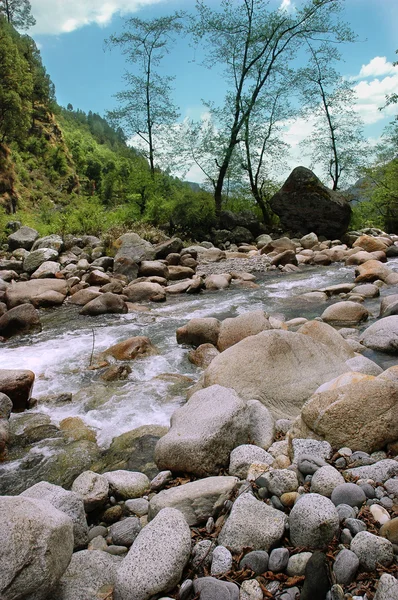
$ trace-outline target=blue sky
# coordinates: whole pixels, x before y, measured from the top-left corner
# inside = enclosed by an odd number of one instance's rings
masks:
[[[123,89],[122,77],[126,67],[123,57],[118,49],[105,50],[104,40],[111,34],[122,31],[124,17],[134,15],[144,19],[167,14],[179,10],[194,10],[195,0],[31,0],[32,12],[38,22],[30,32],[40,47],[44,64],[55,84],[58,102],[65,106],[70,102],[74,107],[103,114],[115,105],[114,93]],[[398,68],[393,68],[391,63],[398,58],[394,51],[398,48],[397,24],[398,20],[398,0],[345,0],[345,11],[342,18],[349,23],[358,37],[358,41],[341,48],[345,60],[341,65],[342,74],[351,78],[358,94],[358,110],[366,124],[366,135],[375,140],[396,111],[396,106],[380,114],[378,107],[382,105],[386,94],[398,91]],[[209,71],[200,65],[201,53],[190,47],[187,40],[181,39],[162,64],[166,74],[175,75],[175,102],[180,108],[182,119],[186,116],[197,118],[204,112],[201,99],[212,100],[220,104],[226,91],[221,76],[222,69]],[[299,120],[291,124],[289,135],[290,142],[295,146],[307,132],[305,122]],[[270,0],[270,6],[277,8],[282,3],[286,6],[292,5],[295,0]],[[218,6],[218,0],[209,0],[209,5]]]

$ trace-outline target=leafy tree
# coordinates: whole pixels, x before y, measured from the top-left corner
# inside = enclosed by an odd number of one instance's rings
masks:
[[[349,40],[353,37],[350,30],[335,19],[342,5],[341,0],[308,0],[305,5],[291,13],[281,9],[270,11],[266,0],[247,0],[237,3],[233,0],[223,0],[220,11],[207,6],[203,0],[196,0],[198,16],[192,29],[197,40],[206,40],[208,51],[208,66],[213,67],[219,64],[225,65],[225,75],[232,85],[226,97],[225,112],[228,117],[228,137],[223,149],[223,155],[219,164],[214,196],[217,217],[221,212],[223,187],[234,152],[242,134],[242,131],[255,108],[262,94],[266,94],[267,85],[272,82],[274,74],[281,73],[295,57],[299,49],[306,39],[314,37],[326,40]]]
[[[31,14],[31,3],[27,0],[0,0],[0,15],[4,16],[8,22],[18,29],[26,30],[35,25],[36,21]]]
[[[19,51],[17,40],[14,35],[12,27],[0,16],[0,142],[9,142],[15,139],[20,139],[26,135],[30,125],[32,109],[33,78],[27,62]]]
[[[155,136],[159,129],[175,122],[178,117],[178,113],[170,98],[172,77],[160,75],[156,70],[173,43],[174,39],[173,35],[182,30],[182,13],[176,13],[172,16],[156,18],[147,21],[136,18],[130,18],[125,22],[126,31],[119,36],[113,35],[108,39],[108,44],[121,47],[123,54],[127,57],[127,61],[137,65],[136,73],[126,72],[124,78],[129,88],[115,95],[119,103],[118,109],[108,112],[108,116],[113,124],[121,125],[129,135],[137,135],[143,141],[152,176],[155,172],[155,158],[157,150],[155,143]]]
[[[349,82],[340,77],[332,63],[340,58],[337,49],[323,44],[316,48],[308,42],[310,59],[306,67],[300,70],[299,75],[302,96],[306,107],[305,115],[309,118],[314,120],[314,127],[310,137],[303,140],[302,145],[306,151],[310,147],[309,153],[313,162],[312,167],[321,164],[325,176],[330,177],[333,190],[339,189],[341,180],[357,174],[360,165],[363,161],[366,153],[362,121],[353,107],[355,103],[356,95]]]

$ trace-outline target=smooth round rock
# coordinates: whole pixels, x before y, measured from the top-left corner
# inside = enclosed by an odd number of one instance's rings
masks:
[[[333,467],[329,465],[320,468],[314,473],[311,482],[311,493],[317,493],[330,498],[334,489],[339,485],[344,484],[344,479],[342,475]]]
[[[254,572],[255,576],[260,575],[268,570],[272,570],[269,566],[269,554],[265,551],[258,550],[250,552],[244,556],[241,560],[239,564],[239,569],[248,568]],[[271,551],[275,553],[275,550]],[[288,556],[289,556],[288,550],[287,552]]]
[[[275,573],[283,572],[286,568],[288,564],[289,560],[289,552],[287,548],[275,548],[271,553],[269,557],[268,568],[271,571]]]
[[[346,504],[339,504],[336,508],[337,511],[339,515],[340,522],[341,522],[348,518],[355,518],[356,514],[353,508],[353,507],[350,506]]]
[[[106,478],[92,471],[85,471],[78,476],[74,481],[72,485],[72,490],[82,497],[84,504],[85,511],[90,512],[103,505],[107,502],[109,493],[109,484]]]
[[[350,483],[344,483],[335,487],[331,495],[331,500],[336,507],[340,504],[346,504],[353,507],[356,506],[361,507],[364,502],[365,504],[366,498],[365,493],[358,485]]]
[[[328,544],[338,532],[339,526],[339,516],[333,503],[327,498],[318,494],[311,493],[302,496],[296,503],[292,509],[289,517],[290,531],[290,537],[292,544],[296,547],[303,546],[313,548],[322,548]]]
[[[312,552],[301,552],[290,557],[288,563],[286,570],[287,575],[291,577],[304,575],[305,569],[308,562],[312,555]]]
[[[366,531],[357,534],[351,542],[350,548],[357,556],[361,566],[366,570],[371,571],[375,570],[378,563],[387,567],[392,563],[394,558],[393,549],[391,542],[384,538],[375,535]]]
[[[337,583],[340,583],[344,585],[348,585],[354,581],[359,567],[359,559],[355,553],[348,549],[344,549],[337,555],[335,561],[333,565],[333,571],[336,578]]]
[[[212,558],[211,569],[211,576],[221,575],[229,571],[232,567],[233,558],[231,553],[228,549],[223,546],[218,546],[214,549]]]

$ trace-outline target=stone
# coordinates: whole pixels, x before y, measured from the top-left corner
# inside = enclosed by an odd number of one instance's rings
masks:
[[[115,471],[107,472],[103,473],[103,477],[108,481],[110,492],[119,498],[126,500],[132,498],[132,499],[143,496],[148,491],[150,486],[150,482],[148,478],[145,474],[138,472],[133,472],[125,470],[117,470]]]
[[[332,191],[323,185],[317,177],[307,168],[301,166],[294,169],[279,191],[270,200],[272,210],[279,216],[282,227],[286,230],[293,230],[305,234],[314,233],[318,236],[324,235],[328,239],[341,238],[347,229],[350,221],[351,209],[346,199],[341,193]]]
[[[334,489],[339,485],[345,483],[343,476],[339,472],[339,471],[332,466],[328,465],[322,467],[315,472],[312,477],[311,484],[311,493],[317,493],[330,498]]]
[[[168,469],[179,472],[187,472],[202,476],[217,474],[220,468],[227,466],[230,453],[233,449],[246,441],[248,434],[248,422],[245,403],[233,390],[216,385],[194,393],[185,405],[175,411],[172,416],[170,429],[166,435],[160,439],[156,446],[155,453],[155,459],[159,469]]]
[[[127,296],[128,300],[133,303],[140,302],[145,302],[149,301],[158,302],[164,301],[166,297],[165,289],[157,283],[145,282],[141,282],[137,283],[133,282],[123,290],[124,295]]]
[[[299,485],[296,473],[292,470],[286,469],[275,469],[264,474],[263,478],[270,494],[280,497],[283,493],[294,492],[298,489]]]
[[[341,504],[347,505],[353,507],[361,507],[366,500],[365,494],[361,487],[355,484],[351,483],[343,483],[335,487],[331,495],[331,499],[334,505],[337,506]]]
[[[117,572],[114,590],[114,600],[147,600],[154,595],[171,589],[180,581],[183,570],[190,557],[191,545],[191,536],[189,527],[184,517],[179,511],[172,508],[165,508],[145,527],[141,530]]]
[[[121,563],[122,559],[111,555],[105,552],[97,550],[84,550],[79,552],[74,553],[68,566],[65,572],[57,584],[51,597],[60,600],[98,600],[105,597],[111,593],[114,583],[117,570]]]
[[[380,319],[368,327],[362,334],[360,338],[361,343],[373,350],[395,354],[398,354],[398,316],[396,315],[391,316]]]
[[[382,526],[380,530],[380,535],[384,537],[394,544],[398,544],[398,517],[386,521]],[[372,506],[377,506],[376,504]]]
[[[158,261],[158,259],[165,259],[169,254],[174,253],[180,253],[183,248],[183,241],[179,238],[172,238],[170,239],[155,245],[154,250],[155,248],[155,257]]]
[[[291,440],[291,451],[294,465],[298,463],[302,455],[306,456],[312,456],[315,463],[315,456],[317,464],[319,459],[330,459],[332,456],[332,448],[329,442],[310,439],[295,438]]]
[[[95,316],[105,314],[126,314],[128,311],[126,303],[119,295],[108,292],[102,294],[89,302],[80,310],[79,314],[84,315]]]
[[[230,514],[219,535],[219,543],[227,547],[233,552],[239,553],[246,547],[250,547],[256,550],[268,550],[282,538],[287,518],[285,514],[255,499],[251,494],[243,493],[235,501]]]
[[[226,500],[229,500],[238,482],[237,477],[209,477],[166,490],[161,491],[150,500],[148,517],[150,521],[157,515],[160,510],[166,507],[170,507],[178,509],[185,517],[190,526],[195,526],[206,522],[209,517],[216,515],[223,505]]]
[[[38,332],[42,331],[42,327],[38,312],[31,304],[27,303],[28,304],[23,304],[9,310],[4,315],[0,317],[0,336],[7,338],[17,335]]]
[[[306,565],[305,572],[305,581],[300,596],[300,600],[324,600],[331,586],[329,574],[328,560],[325,554],[319,551],[315,551],[310,558]]]
[[[392,274],[391,273],[390,269],[377,259],[374,257],[358,265],[355,269],[355,283],[362,283],[373,282],[377,280],[387,281],[388,277]]]
[[[296,503],[292,509],[289,517],[290,531],[290,537],[292,544],[296,547],[322,548],[328,545],[329,543],[337,533],[339,528],[339,516],[333,503],[327,498],[318,494],[309,493],[302,496]]]
[[[229,474],[242,479],[246,479],[250,466],[254,463],[258,463],[272,465],[274,458],[267,452],[261,448],[255,445],[245,444],[246,445],[241,445],[232,450],[230,457],[229,469],[228,470]]]
[[[64,513],[72,519],[73,524],[74,546],[74,550],[84,547],[88,541],[88,528],[84,510],[84,505],[80,496],[74,492],[65,490],[61,486],[57,486],[47,482],[42,481],[22,492],[20,496],[46,501],[60,511]]]
[[[232,277],[227,273],[222,274],[212,274],[207,276],[205,280],[205,288],[208,290],[220,290],[227,289],[231,283]]]
[[[135,336],[120,342],[110,347],[101,353],[99,360],[106,360],[111,357],[117,360],[127,361],[133,360],[139,357],[143,357],[152,356],[158,354],[158,351],[148,338],[144,336]]]
[[[10,309],[21,304],[28,303],[35,305],[37,301],[37,299],[48,292],[56,292],[63,295],[65,297],[67,293],[67,284],[65,280],[57,279],[39,279],[37,280],[33,280],[21,282],[14,282],[9,285],[6,290],[5,297],[7,306]]]
[[[45,600],[51,593],[66,569],[72,556],[73,548],[73,524],[71,518],[46,501],[26,497],[16,496],[12,497],[2,496],[0,500],[0,512],[2,516],[0,524],[0,562],[1,566],[0,597],[5,600],[13,600],[17,598],[33,598],[37,600]]]
[[[148,514],[149,508],[149,501],[143,498],[134,499],[126,500],[124,505],[127,511],[131,514],[133,514],[139,517],[143,516]]]
[[[11,399],[5,394],[0,392],[0,419],[6,419],[8,420],[11,414],[12,409],[13,405]]]
[[[297,332],[311,337],[315,340],[328,346],[329,349],[334,351],[335,354],[339,356],[344,360],[354,358],[355,354],[349,345],[335,329],[329,324],[313,320],[307,322],[299,328]]]
[[[30,251],[34,243],[39,237],[39,233],[34,229],[26,226],[23,226],[15,232],[8,236],[8,245],[10,250],[18,249],[19,248],[23,248]]]
[[[142,527],[139,518],[135,517],[128,517],[118,522],[111,525],[109,529],[109,533],[113,544],[123,546],[130,547],[138,535]]]
[[[382,298],[380,306],[380,317],[386,317],[396,315],[398,314],[398,294],[392,294],[394,295],[389,295]]]
[[[318,436],[329,441],[332,446],[337,447],[349,445],[351,449],[371,452],[383,448],[387,443],[398,439],[398,382],[385,381],[378,379],[366,379],[333,390],[316,393],[306,402],[301,411],[301,418],[305,425]]]
[[[366,531],[367,529],[366,524],[362,521],[359,519],[351,518],[347,518],[344,522],[345,527],[347,528],[352,536],[353,537],[362,531]]]
[[[107,479],[101,475],[98,474],[91,471],[85,471],[78,476],[74,481],[72,485],[72,490],[81,497],[84,503],[85,512],[91,512],[107,503],[109,494],[109,484]]]
[[[352,468],[346,470],[344,474],[350,477],[357,477],[361,479],[371,479],[376,482],[382,483],[394,476],[398,475],[398,462],[391,459],[385,459],[371,465]]]
[[[249,423],[249,438],[253,444],[267,450],[272,445],[275,434],[275,424],[274,419],[271,413],[262,403],[257,400],[249,400],[247,403],[247,408]]]
[[[263,600],[263,594],[261,586],[257,580],[246,580],[241,583],[240,593],[239,600]]]
[[[394,558],[393,549],[391,542],[381,537],[375,535],[366,531],[364,531],[357,534],[353,539],[350,545],[350,549],[357,555],[360,565],[364,570],[371,571],[375,570],[378,564],[387,567],[392,563]]]
[[[258,310],[242,314],[234,318],[230,318],[224,319],[221,323],[217,344],[217,348],[221,352],[249,336],[258,334],[262,331],[267,330],[271,328],[268,320],[263,310]]]
[[[248,553],[240,560],[239,567],[241,569],[247,568],[253,571],[254,575],[256,576],[260,575],[268,570],[273,570],[269,566],[269,556],[267,552],[262,550],[256,550]],[[271,554],[274,552],[277,550],[273,550]]]
[[[304,575],[306,566],[308,562],[312,555],[312,552],[301,552],[290,557],[287,566],[286,570],[286,574],[291,577],[301,576]]]
[[[233,560],[232,555],[228,549],[223,546],[217,546],[213,552],[211,566],[211,575],[214,576],[221,575],[231,570]]]
[[[246,338],[226,350],[214,359],[204,373],[204,387],[216,384],[231,387],[245,400],[258,399],[268,408],[275,418],[297,417],[304,403],[321,384],[348,370],[343,361],[323,344],[313,340],[310,336],[283,330],[269,330]]]
[[[195,544],[192,550],[192,566],[196,569],[194,570],[202,571],[204,567],[210,568],[211,563],[213,554],[214,546],[214,542],[208,539],[206,540],[201,540]]]
[[[140,265],[138,275],[145,277],[155,276],[162,277],[167,279],[169,273],[167,265],[163,262],[159,261],[142,261]]]
[[[217,345],[221,325],[219,320],[214,318],[196,318],[191,320],[185,325],[176,330],[176,334],[177,344],[185,344],[195,346],[199,346],[203,344],[211,344],[216,347]]]
[[[222,581],[212,577],[202,577],[194,580],[194,594],[200,594],[200,600],[239,600],[239,589],[236,584]]]
[[[350,550],[344,549],[337,554],[335,561],[333,565],[333,572],[335,576],[337,583],[345,585],[348,585],[354,581],[359,567],[359,560],[356,554]]]
[[[57,252],[61,252],[64,248],[64,243],[62,239],[59,235],[53,234],[51,235],[45,236],[41,238],[36,239],[32,247],[32,251],[42,248],[50,248],[57,251]]]
[[[69,304],[81,306],[88,304],[93,300],[101,296],[102,295],[98,288],[99,287],[89,287],[84,289],[81,289],[73,293],[69,300],[68,299]]]
[[[217,349],[214,345],[209,343],[205,343],[198,346],[195,350],[191,350],[188,355],[188,360],[193,364],[202,368],[207,368],[211,362],[219,353]]]
[[[383,371],[380,366],[373,361],[364,356],[358,356],[358,355],[353,358],[347,360],[346,364],[350,369],[353,372],[366,374],[367,375],[376,376],[380,375]]]
[[[51,261],[46,261],[41,264],[31,275],[31,279],[36,279],[56,277],[57,273],[61,270],[61,266],[57,262],[50,260]]]
[[[374,504],[370,506],[370,511],[374,519],[379,525],[383,525],[387,523],[391,518],[387,510],[381,506],[377,504]],[[388,536],[384,536],[388,538],[389,540]]]
[[[177,281],[182,280],[187,278],[190,279],[195,275],[195,271],[191,268],[186,266],[176,265],[169,265],[168,270],[168,279],[172,281]]]
[[[367,320],[369,316],[369,311],[359,303],[350,301],[342,301],[327,307],[325,311],[322,313],[321,318],[327,323],[337,326],[349,327],[360,323]]]
[[[32,252],[24,259],[23,264],[23,270],[30,274],[37,270],[43,262],[52,261],[58,258],[58,252],[50,248],[42,248]]]
[[[272,550],[269,557],[268,568],[271,572],[278,573],[283,572],[286,568],[288,564],[289,560],[289,552],[287,548],[276,548]]]
[[[375,600],[398,600],[398,580],[392,575],[385,573],[383,573],[380,578],[374,599]]]
[[[34,382],[35,376],[33,372],[29,370],[15,369],[0,369],[0,392],[8,396],[12,402],[13,408],[12,407],[13,412],[22,412],[28,408]]]
[[[297,463],[297,467],[303,475],[313,475],[317,471],[323,467],[328,466],[326,462],[322,457],[314,455],[306,454],[301,454],[298,459]]]

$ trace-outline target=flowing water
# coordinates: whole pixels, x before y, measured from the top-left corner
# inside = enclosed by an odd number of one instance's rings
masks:
[[[258,279],[259,287],[255,289],[242,288],[235,284],[225,291],[208,292],[195,296],[183,295],[169,298],[165,304],[152,304],[147,312],[91,317],[79,316],[77,307],[69,306],[41,311],[43,332],[13,340],[3,345],[0,351],[0,368],[31,369],[36,375],[33,395],[40,401],[34,411],[48,414],[56,425],[68,416],[78,416],[97,431],[98,443],[103,447],[109,446],[112,438],[142,425],[156,424],[168,426],[171,413],[185,401],[186,388],[199,378],[201,371],[187,360],[189,349],[176,344],[175,330],[193,317],[215,317],[219,319],[236,316],[245,312],[261,309],[271,314],[283,313],[287,319],[300,316],[311,318],[321,315],[327,303],[316,304],[297,299],[300,294],[338,283],[354,282],[354,268],[335,265],[328,267],[304,267],[300,273],[287,274],[267,273]],[[114,344],[130,337],[146,335],[158,349],[158,355],[130,361],[132,372],[125,381],[105,382],[101,380],[99,371],[89,369],[92,357]],[[73,401],[60,406],[43,402],[44,397],[72,392]],[[378,317],[379,298],[366,303],[374,317]],[[398,271],[398,261],[390,261],[390,267]],[[381,293],[398,293],[395,289],[389,288]],[[384,356],[385,366],[393,359]],[[379,356],[367,354],[380,361]]]

